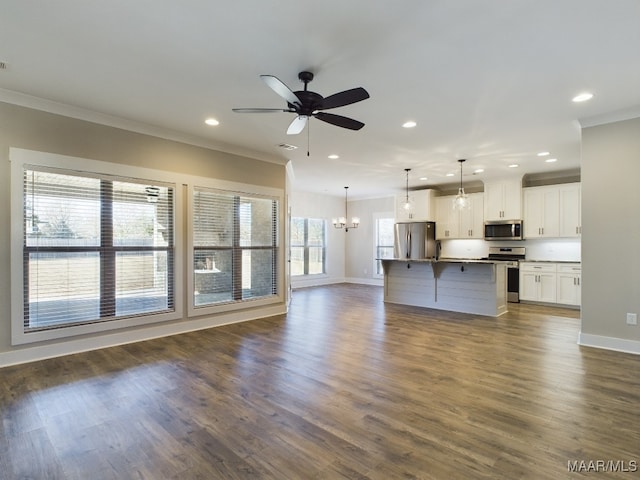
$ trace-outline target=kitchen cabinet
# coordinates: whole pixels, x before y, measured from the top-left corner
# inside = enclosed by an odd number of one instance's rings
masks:
[[[545,186],[543,187],[532,187],[523,189],[524,207],[524,238],[533,238],[556,237],[560,236],[560,195],[558,186]]]
[[[459,212],[455,211],[452,203],[455,196],[443,196],[439,197],[436,197],[436,239],[443,239],[458,238],[459,232]]]
[[[404,222],[411,221],[415,222],[426,221],[435,221],[435,191],[430,188],[425,190],[417,190],[409,192],[409,199],[412,207],[408,210],[404,210],[404,204],[406,200],[406,193],[396,195],[395,200],[395,218],[396,222]]]
[[[559,230],[560,237],[580,237],[582,232],[581,219],[581,183],[572,183],[559,186],[559,209],[560,213]]]
[[[557,303],[562,304],[576,306],[581,305],[581,264],[577,263],[573,263],[569,264],[557,264]]]
[[[436,197],[436,238],[441,239],[446,239],[461,238],[459,239],[472,238],[479,239],[483,238],[484,209],[483,205],[484,193],[469,193],[470,207],[461,211],[453,209],[453,205],[454,195],[448,196]]]
[[[522,194],[521,179],[512,179],[492,182],[485,182],[484,187],[484,221],[507,220],[522,220]]]
[[[557,293],[556,295],[557,267],[555,263],[525,262],[520,262],[519,266],[520,284],[520,300],[525,300],[549,303],[556,303]]]

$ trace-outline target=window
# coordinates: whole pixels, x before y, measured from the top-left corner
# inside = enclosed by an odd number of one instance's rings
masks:
[[[393,258],[394,254],[394,218],[389,217],[383,214],[375,216],[375,250],[374,254],[376,259],[385,258]],[[375,261],[375,268],[376,276],[383,276],[382,263],[379,259]]]
[[[24,165],[23,169],[22,208],[23,244],[22,248],[23,334],[175,311],[173,222],[174,186],[167,184],[39,166]]]
[[[298,218],[294,217],[291,221],[291,276],[321,274],[326,273],[325,269],[326,257],[326,221],[322,219],[312,219]]]
[[[193,306],[197,308],[255,300],[275,298],[278,293],[278,200],[271,197],[227,191],[204,187],[194,187],[192,199],[193,275]]]

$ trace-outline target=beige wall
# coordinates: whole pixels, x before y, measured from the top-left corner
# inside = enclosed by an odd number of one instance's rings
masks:
[[[639,351],[640,333],[640,326],[626,326],[626,312],[640,313],[640,118],[586,128],[582,132],[582,326],[581,335],[608,337],[626,340],[626,349]],[[602,339],[596,339],[596,343],[607,343]],[[620,342],[623,350],[625,342]]]
[[[292,217],[325,219],[327,223],[326,275],[301,276],[291,277],[291,283],[293,288],[344,282],[345,276],[345,231],[334,228],[331,223],[332,218],[343,215],[344,209],[344,199],[339,197],[298,191],[293,191],[290,198],[291,212]]]
[[[272,188],[285,190],[286,175],[285,166],[221,152],[62,116],[0,102],[0,353],[19,349],[10,345],[10,175],[9,148],[14,147],[168,171]]]
[[[395,205],[393,196],[374,199],[360,200],[349,202],[350,215],[361,217],[361,226],[356,230],[349,230],[346,248],[346,260],[345,273],[348,280],[356,282],[377,284],[382,285],[382,279],[374,279],[375,275],[374,260],[375,224],[374,214],[388,212],[393,218]]]

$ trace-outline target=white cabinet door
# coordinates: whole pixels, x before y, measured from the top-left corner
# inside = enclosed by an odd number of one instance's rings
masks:
[[[522,219],[522,186],[520,180],[504,181],[504,205],[503,210],[504,218],[508,220],[518,220]]]
[[[454,196],[444,196],[436,198],[436,238],[443,239],[458,238],[459,217],[458,212],[453,210],[453,200]]]
[[[419,190],[409,192],[409,199],[411,208],[407,210],[404,206],[406,202],[406,193],[396,195],[395,200],[396,221],[411,221],[415,222],[426,221],[435,221],[435,191],[431,189]]]
[[[556,293],[556,273],[540,273],[538,276],[538,283],[539,287],[538,300],[542,302],[552,303],[556,303],[557,294]]]
[[[559,198],[559,188],[556,185],[547,187],[532,187],[524,189],[524,219],[525,238],[554,238],[559,236],[560,211]]]
[[[580,237],[582,228],[581,223],[581,184],[579,183],[560,185],[559,192],[560,216],[560,230],[559,235],[562,237]]]
[[[540,263],[520,262],[520,299],[548,303],[556,303],[556,263]]]
[[[581,265],[576,263],[577,264],[558,264],[557,283],[557,303],[568,305],[581,305]]]
[[[439,239],[450,239],[483,238],[484,232],[484,225],[483,193],[468,194],[470,202],[469,208],[461,211],[453,209],[453,202],[455,195],[436,197],[436,237]]]
[[[537,274],[533,272],[529,272],[520,270],[520,286],[519,299],[524,300],[537,301],[538,297],[538,291]]]
[[[518,178],[517,180],[507,180],[492,182],[486,182],[484,185],[484,221],[505,220],[518,220],[522,219],[522,193],[521,182]]]
[[[469,195],[470,207],[459,212],[459,238],[483,238],[484,234],[484,203],[483,201],[484,197],[483,193],[474,193]]]

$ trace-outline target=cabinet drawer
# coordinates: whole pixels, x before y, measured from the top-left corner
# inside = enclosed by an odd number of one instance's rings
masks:
[[[534,263],[520,262],[519,267],[521,271],[527,272],[546,273],[556,273],[556,263]]]
[[[557,264],[557,272],[560,273],[569,273],[580,274],[581,272],[581,264],[577,263],[573,264]]]

